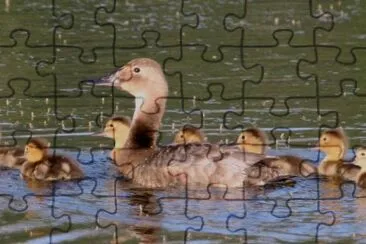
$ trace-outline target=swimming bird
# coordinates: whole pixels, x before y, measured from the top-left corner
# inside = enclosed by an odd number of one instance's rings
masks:
[[[361,167],[355,164],[351,163],[344,163],[344,157],[348,148],[348,138],[343,129],[341,128],[337,128],[335,129],[327,130],[322,133],[318,144],[318,148],[325,154],[325,158],[321,162],[318,167],[318,171],[320,175],[338,178],[340,177],[345,180],[355,181],[357,180],[357,176],[361,168]]]
[[[93,134],[95,136],[101,136],[113,139],[114,141],[114,147],[110,153],[111,160],[115,160],[115,154],[117,149],[122,149],[126,143],[127,137],[129,133],[131,121],[130,118],[124,116],[120,116],[118,117],[114,117],[108,120],[105,124],[104,128],[102,132]]]
[[[281,155],[279,156],[274,156],[263,159],[272,167],[276,167],[282,171],[282,174],[287,174],[295,176],[301,176],[308,177],[309,175],[317,173],[317,167],[309,161],[296,156],[290,155]],[[237,141],[238,146],[244,151],[249,152],[261,154],[267,154],[268,139],[266,135],[263,131],[258,128],[253,127],[245,130],[238,136]]]
[[[77,163],[67,157],[59,155],[48,155],[48,148],[47,144],[45,140],[32,138],[26,145],[24,151],[24,155],[26,162],[22,166],[20,170],[22,175],[27,178],[40,180],[45,181],[65,180],[78,179],[83,177],[84,175],[81,169],[77,164]]]
[[[116,150],[115,159],[121,173],[138,185],[151,188],[162,187],[179,184],[201,185],[216,184],[231,187],[242,187],[244,183],[262,185],[282,175],[274,168],[269,167],[261,161],[266,156],[259,154],[243,152],[236,146],[228,146],[222,147],[216,144],[202,143],[204,144],[191,143],[180,145],[157,146],[157,135],[165,110],[168,93],[168,85],[160,64],[150,58],[138,58],[132,60],[119,69],[95,82],[98,85],[112,86],[129,93],[135,97],[135,111],[132,119],[131,126],[124,148]],[[186,182],[182,182],[182,177],[176,177],[182,174],[186,175]]]

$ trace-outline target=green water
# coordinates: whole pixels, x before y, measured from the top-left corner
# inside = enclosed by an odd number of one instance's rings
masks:
[[[210,142],[233,142],[242,127],[257,126],[267,131],[273,143],[271,152],[275,154],[290,153],[318,161],[318,153],[307,149],[315,144],[321,126],[343,126],[348,133],[351,146],[365,143],[365,128],[366,89],[363,69],[366,65],[365,33],[366,3],[358,0],[340,1],[292,1],[207,1],[115,1],[76,1],[44,1],[16,1],[8,0],[0,2],[0,105],[2,145],[23,145],[30,135],[46,137],[58,151],[78,159],[90,180],[79,183],[57,183],[57,195],[53,197],[50,185],[27,185],[15,170],[1,171],[0,183],[1,207],[0,239],[2,243],[27,242],[108,243],[117,239],[126,243],[147,242],[181,242],[185,238],[190,241],[227,242],[312,242],[316,240],[327,242],[344,242],[351,239],[361,242],[366,234],[364,229],[366,208],[362,196],[366,194],[359,190],[352,196],[352,186],[345,186],[343,199],[338,186],[325,182],[300,180],[296,186],[267,191],[253,190],[250,195],[251,201],[231,201],[220,199],[221,193],[215,193],[218,199],[207,201],[192,199],[186,203],[181,189],[149,193],[131,190],[130,186],[119,181],[116,189],[118,198],[113,195],[115,182],[118,172],[107,158],[108,152],[100,148],[113,146],[111,140],[89,136],[101,129],[102,124],[112,115],[133,116],[134,104],[131,95],[115,90],[113,98],[110,88],[94,87],[81,81],[102,76],[136,57],[151,57],[161,63],[169,81],[169,100],[162,126],[160,144],[170,143],[177,129],[188,123],[200,126]],[[236,224],[231,228],[226,228],[226,218],[231,213],[247,216]],[[189,216],[203,216],[204,224],[202,231],[185,231],[190,226],[200,229],[199,219],[189,220],[185,215],[185,208]],[[321,225],[317,233],[318,223],[332,223],[330,215],[322,215],[318,212],[332,211],[336,222],[330,226]],[[156,199],[172,195],[178,198],[165,201],[162,213]],[[304,199],[289,201],[293,212],[288,216],[285,200],[291,197]],[[326,11],[330,11],[335,19],[319,16]],[[271,214],[274,204],[271,199],[278,200],[278,208]],[[193,109],[200,109],[204,115],[203,121],[198,112],[190,113]],[[25,194],[42,195],[26,197],[28,205],[21,199]],[[144,212],[139,209],[148,202],[149,208]],[[208,197],[206,191],[196,193]],[[11,195],[15,199],[8,207]],[[248,230],[235,232],[239,227]],[[99,209],[115,213],[109,215]],[[64,231],[50,231],[57,227]],[[116,225],[106,228],[112,221]],[[347,157],[353,157],[351,149]]]

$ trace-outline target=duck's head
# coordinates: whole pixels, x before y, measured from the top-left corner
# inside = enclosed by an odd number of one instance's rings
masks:
[[[174,139],[174,143],[180,144],[195,143],[202,143],[204,140],[204,135],[198,128],[192,127],[184,127],[176,134]]]
[[[125,65],[118,69],[114,72],[94,82],[98,85],[113,86],[125,91],[136,97],[140,97],[145,98],[157,94],[162,97],[166,97],[168,92],[167,83],[162,69],[159,63],[154,60],[147,58],[137,58],[130,61]]]
[[[319,150],[320,150],[325,153],[327,157],[332,159],[333,160],[339,160],[343,158],[345,154],[348,147],[348,139],[342,128],[336,128],[338,129],[334,129],[328,130],[326,131],[321,134],[320,139],[318,145]]]
[[[264,132],[257,128],[249,128],[240,133],[240,134],[237,139],[237,143],[242,150],[246,152],[250,152],[254,153],[263,154],[265,153],[268,142],[268,140]]]
[[[363,147],[358,147],[355,152],[355,164],[361,167],[361,168],[365,168],[366,170],[366,147],[365,147],[361,146]]]
[[[114,117],[110,119],[106,122],[105,126],[102,132],[93,135],[107,137],[112,139],[115,140],[115,148],[123,148],[130,130],[130,126],[131,122],[129,118],[128,117],[124,117],[120,116],[122,117]]]
[[[25,147],[24,152],[24,156],[27,161],[31,163],[35,163],[40,161],[44,159],[47,155],[47,152],[48,144],[45,140],[32,138],[32,139],[29,140]]]

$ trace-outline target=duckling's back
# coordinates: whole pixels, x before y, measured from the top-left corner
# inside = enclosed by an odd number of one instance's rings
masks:
[[[346,180],[355,181],[356,183],[359,174],[361,170],[361,167],[357,165],[349,163],[348,164],[344,164],[339,167],[338,169],[338,173],[342,178]]]
[[[67,157],[59,155],[55,155],[48,158],[48,160],[51,166],[48,173],[50,178],[59,179],[57,180],[64,179],[64,180],[77,179],[82,178],[84,175],[81,169],[77,164],[77,163],[73,161]]]
[[[20,169],[21,167],[25,161],[24,156],[23,158],[24,152],[25,151],[21,148],[17,147],[1,147],[0,150],[0,167],[11,168]]]
[[[289,175],[297,176],[301,176],[306,177],[312,174],[318,173],[317,172],[317,167],[308,161],[296,156],[290,155],[286,155],[284,156],[279,156],[278,159],[271,159],[269,158],[265,160],[271,165],[269,166],[278,168],[279,172],[284,172],[280,174],[285,174],[286,171]]]

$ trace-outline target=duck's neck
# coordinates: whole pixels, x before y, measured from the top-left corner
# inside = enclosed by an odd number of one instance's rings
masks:
[[[133,116],[131,129],[127,139],[126,146],[128,148],[150,148],[156,145],[157,136],[161,121],[165,111],[166,101],[166,95],[159,96],[153,95],[144,96],[143,99],[139,98],[135,98],[135,111]]]

